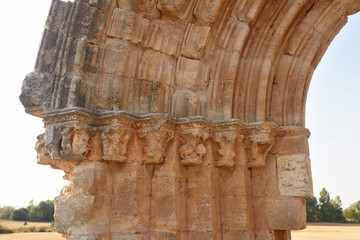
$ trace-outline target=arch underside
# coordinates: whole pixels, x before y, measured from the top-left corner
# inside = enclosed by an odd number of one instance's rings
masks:
[[[238,119],[245,122],[271,121],[281,125],[295,125],[304,126],[306,95],[313,72],[331,41],[347,21],[347,15],[356,12],[360,5],[358,1],[317,1],[313,0],[283,1],[210,0],[170,1],[162,0],[143,1],[111,0],[87,1],[83,0],[72,3],[54,1],[47,24],[35,71],[36,75],[29,78],[51,79],[51,85],[46,92],[47,98],[30,107],[27,111],[38,115],[44,109],[48,111],[63,108],[80,107],[95,111],[123,110],[134,114],[151,113],[163,113],[176,118],[199,116],[214,120]]]

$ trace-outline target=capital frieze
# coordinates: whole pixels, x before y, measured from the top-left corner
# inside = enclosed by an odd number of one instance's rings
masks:
[[[131,115],[124,112],[111,112],[101,115],[96,113],[84,112],[77,109],[67,111],[63,110],[58,112],[44,115],[44,121],[46,129],[46,134],[40,136],[36,147],[39,161],[44,163],[49,160],[74,161],[80,162],[85,160],[98,161],[111,161],[121,163],[129,160],[129,144],[138,144],[139,156],[131,161],[139,161],[145,164],[162,164],[165,159],[165,154],[170,144],[175,140],[180,166],[201,165],[206,154],[212,154],[213,165],[217,167],[233,167],[236,163],[236,155],[245,151],[247,158],[247,167],[253,168],[266,166],[267,156],[273,145],[277,136],[292,135],[298,132],[308,135],[308,130],[296,128],[278,127],[275,123],[263,122],[247,124],[236,120],[221,122],[212,122],[202,118],[174,119],[162,114]]]

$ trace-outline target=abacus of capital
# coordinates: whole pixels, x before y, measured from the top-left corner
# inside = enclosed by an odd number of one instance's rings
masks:
[[[55,226],[68,240],[159,240],[163,239],[192,240],[290,240],[290,230],[302,229],[306,227],[305,198],[312,195],[312,185],[308,144],[309,132],[304,126],[306,95],[313,72],[331,41],[345,24],[348,16],[360,11],[360,0],[316,0],[278,1],[258,0],[76,0],[72,2],[53,0],[40,48],[34,72],[27,75],[24,81],[20,98],[27,113],[41,117],[45,126],[45,133],[39,136],[36,146],[38,163],[63,170],[68,183],[63,194],[55,199]]]

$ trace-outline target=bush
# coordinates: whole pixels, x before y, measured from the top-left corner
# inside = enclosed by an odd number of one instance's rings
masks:
[[[5,234],[14,233],[14,231],[8,228],[1,225],[0,226],[0,234]]]

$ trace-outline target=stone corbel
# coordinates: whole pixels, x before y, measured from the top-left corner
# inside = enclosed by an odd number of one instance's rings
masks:
[[[237,135],[236,131],[232,130],[230,130],[226,131],[216,132],[214,135],[214,139],[220,146],[217,150],[218,155],[218,159],[215,160],[215,166],[220,167],[230,167],[234,165],[235,163],[234,159],[236,154],[235,151],[235,143],[238,136]],[[239,139],[243,139],[243,135],[239,135]]]
[[[271,149],[274,143],[274,139],[270,132],[260,132],[258,133],[253,133],[249,136],[249,140],[248,155],[248,167],[251,168],[262,167],[266,166],[266,161],[267,155]]]
[[[181,165],[197,165],[202,163],[203,158],[206,153],[206,148],[203,143],[209,138],[209,133],[199,125],[193,124],[189,126],[183,126],[179,133],[180,135],[180,141],[181,143],[179,149],[178,149],[180,157]]]
[[[51,125],[50,126],[46,126],[46,130],[45,143],[44,145],[46,149],[50,154],[52,160],[58,160],[60,159],[61,143],[61,129],[59,126]]]
[[[111,125],[107,126],[102,129],[101,137],[103,148],[103,155],[102,159],[107,161],[111,161],[124,162],[127,160],[127,147],[132,134],[132,128],[118,124],[116,125]]]
[[[150,163],[159,164],[164,162],[164,158],[167,145],[170,140],[174,138],[174,131],[167,125],[170,125],[166,123],[164,124],[158,124],[151,126],[146,126],[138,130],[138,135],[140,139],[142,139],[143,143],[142,150],[143,156],[142,158],[144,163]]]
[[[36,144],[35,148],[37,152],[37,160],[38,164],[42,164],[44,165],[49,164],[49,163],[51,160],[51,154],[47,148],[45,146],[45,133],[40,135],[37,138],[38,140]]]

